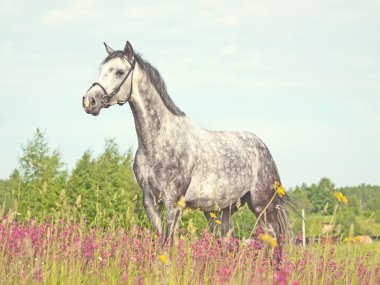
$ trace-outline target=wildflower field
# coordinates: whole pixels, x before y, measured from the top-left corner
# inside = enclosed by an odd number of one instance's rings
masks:
[[[162,247],[160,239],[151,230],[134,225],[128,230],[111,226],[105,229],[87,227],[84,222],[73,222],[62,219],[41,223],[34,221],[20,223],[9,217],[3,217],[0,226],[0,284],[380,284],[380,250],[379,243],[365,245],[353,242],[336,245],[309,244],[305,249],[301,246],[289,245],[285,249],[281,268],[276,271],[270,258],[271,244],[265,240],[255,239],[245,242],[233,239],[221,240],[205,230],[199,233],[183,230],[172,246]]]

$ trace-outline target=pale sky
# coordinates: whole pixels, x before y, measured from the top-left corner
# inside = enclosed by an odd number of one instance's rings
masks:
[[[55,1],[0,0],[0,142],[0,178],[7,178],[13,169],[18,166],[18,158],[22,153],[21,146],[31,139],[37,128],[46,131],[50,147],[60,150],[68,169],[72,169],[85,150],[91,149],[96,156],[103,150],[105,138],[114,138],[123,150],[136,149],[137,143],[132,114],[128,105],[116,106],[102,111],[98,117],[89,116],[82,110],[81,99],[84,93],[97,78],[99,65],[106,55],[103,40],[115,49],[123,49],[126,40],[159,70],[165,81],[172,99],[189,118],[204,128],[215,130],[245,130],[254,133],[263,139],[274,156],[284,185],[290,187],[304,183],[318,182],[321,177],[329,177],[337,186],[354,185],[362,183],[380,184],[380,173],[378,166],[380,159],[380,16],[380,1],[305,1],[114,1],[76,0]]]

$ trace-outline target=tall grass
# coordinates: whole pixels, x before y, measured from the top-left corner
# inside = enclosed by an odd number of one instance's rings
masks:
[[[111,224],[108,228],[90,227],[83,221],[77,222],[58,218],[43,222],[39,222],[32,220],[22,223],[15,220],[13,215],[2,217],[0,225],[0,284],[380,284],[380,248],[378,244],[364,245],[360,244],[320,245],[310,245],[306,248],[290,245],[285,248],[281,270],[275,270],[270,256],[273,249],[269,245],[255,239],[244,242],[235,239],[221,240],[205,230],[198,234],[183,229],[172,246],[163,247],[160,239],[149,229],[138,226],[131,227],[127,230]]]

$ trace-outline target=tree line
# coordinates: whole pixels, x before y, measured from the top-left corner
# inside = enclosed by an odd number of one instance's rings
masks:
[[[28,141],[22,149],[22,154],[19,160],[19,167],[12,172],[8,180],[0,180],[0,198],[4,214],[13,209],[20,220],[37,219],[41,220],[47,217],[54,217],[59,214],[63,217],[69,217],[75,219],[82,219],[91,225],[108,225],[111,221],[119,225],[126,226],[137,223],[142,221],[141,191],[135,180],[132,168],[133,156],[130,148],[126,153],[121,152],[119,147],[113,139],[106,140],[104,150],[99,156],[94,157],[90,151],[86,151],[78,161],[70,173],[66,168],[59,152],[50,148],[48,144],[46,134],[37,129],[32,140]]]
[[[332,181],[327,178],[322,178],[318,184],[314,184],[308,185],[304,184],[289,190],[289,194],[297,203],[298,207],[303,208],[308,215],[316,215],[329,216],[334,214],[335,219],[334,223],[340,225],[340,233],[346,236],[353,234],[379,234],[379,232],[372,232],[364,229],[357,217],[361,217],[371,224],[380,223],[380,186],[376,186],[363,184],[357,186],[336,188]],[[333,193],[341,192],[347,198],[348,204],[337,208],[337,200]],[[298,227],[301,225],[298,222]]]
[[[71,171],[67,170],[61,156],[60,152],[49,147],[47,137],[45,133],[37,129],[32,139],[27,141],[23,147],[18,166],[10,175],[8,179],[0,180],[0,207],[3,215],[13,213],[19,221],[34,219],[41,220],[48,218],[62,218],[82,220],[91,226],[106,226],[113,225],[126,227],[137,224],[143,226],[150,226],[142,205],[142,192],[134,177],[133,168],[133,154],[130,148],[124,153],[113,139],[106,139],[103,152],[96,157],[89,151],[85,151]],[[301,185],[287,191],[299,208],[304,208],[307,214],[332,215],[337,203],[334,192],[339,191],[347,196],[348,204],[337,213],[337,219],[342,223],[355,221],[357,215],[371,216],[380,224],[380,186],[362,185],[351,187],[336,188],[332,181],[327,178],[322,178],[318,184]],[[241,236],[248,236],[255,219],[252,213],[244,206],[234,216],[235,231]],[[207,222],[202,213],[195,211],[183,216],[183,227],[202,228],[207,227]]]
[[[346,196],[348,201],[347,206],[350,210],[356,214],[372,215],[375,212],[380,219],[379,213],[380,201],[380,186],[375,186],[363,184],[352,187],[344,187],[336,188],[332,181],[327,178],[322,178],[318,184],[314,184],[308,185],[304,184],[296,187],[290,190],[290,195],[296,200],[299,207],[304,208],[307,213],[320,213],[326,215],[330,215],[333,213],[336,202],[336,198],[332,194],[335,192],[341,192]]]

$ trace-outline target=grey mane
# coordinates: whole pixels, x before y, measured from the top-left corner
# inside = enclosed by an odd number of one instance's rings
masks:
[[[178,108],[172,100],[167,91],[166,85],[162,77],[158,71],[150,63],[143,59],[142,59],[141,55],[135,53],[134,55],[136,61],[140,67],[147,76],[149,80],[152,84],[159,94],[164,104],[172,114],[179,116],[185,116],[185,113]],[[123,58],[125,55],[124,51],[119,50],[112,53],[106,57],[102,64],[103,64],[114,58],[118,57]]]

